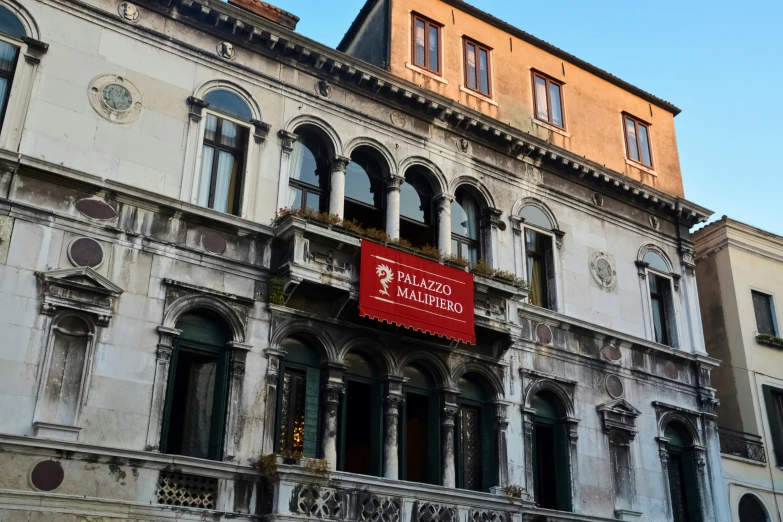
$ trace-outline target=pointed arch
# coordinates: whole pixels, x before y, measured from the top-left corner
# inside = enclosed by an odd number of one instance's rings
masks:
[[[555,215],[543,201],[533,197],[525,197],[516,201],[512,209],[512,216],[521,217],[522,211],[525,207],[531,206],[537,208],[543,212],[551,224],[551,230],[560,230],[559,224]]]
[[[25,28],[26,36],[36,40],[40,40],[40,33],[39,28],[35,19],[25,7],[20,3],[14,0],[0,0],[0,6],[7,8],[10,12],[16,16]]]
[[[307,114],[303,114],[292,118],[285,126],[286,131],[296,134],[297,129],[304,127],[314,128],[325,142],[329,150],[330,156],[343,155],[343,145],[338,133],[329,123],[319,117]]]
[[[472,176],[468,175],[462,175],[450,180],[448,187],[448,193],[451,195],[456,195],[457,190],[462,187],[470,187],[472,193],[476,195],[482,209],[489,208],[496,208],[494,199],[489,191],[479,180]]]
[[[404,375],[405,368],[412,364],[418,364],[430,371],[437,387],[441,389],[456,389],[455,383],[451,380],[451,373],[444,362],[438,357],[432,353],[421,351],[415,351],[409,353],[401,359],[396,367],[395,374],[400,377]]]
[[[367,337],[361,336],[356,336],[350,338],[343,343],[339,351],[338,362],[344,363],[346,356],[352,352],[359,353],[368,357],[376,364],[379,370],[382,375],[390,375],[398,365],[390,352],[382,348],[378,342]]]
[[[350,157],[355,150],[361,147],[366,147],[371,149],[383,159],[384,163],[383,167],[385,171],[384,174],[388,176],[396,175],[398,171],[396,160],[388,148],[379,141],[368,137],[357,137],[348,142],[343,149],[345,157]]]
[[[458,383],[463,376],[469,373],[476,374],[482,377],[489,385],[493,392],[496,399],[501,399],[505,396],[505,392],[502,379],[488,368],[486,366],[475,361],[469,361],[458,364],[452,372],[451,377],[453,383]]]
[[[318,352],[323,362],[335,363],[342,360],[339,356],[335,343],[331,335],[324,328],[311,321],[301,320],[295,320],[285,323],[276,328],[271,334],[270,343],[273,347],[279,348],[285,339],[291,337],[296,337],[307,340]]]
[[[574,402],[566,389],[558,383],[550,379],[539,379],[531,384],[525,392],[524,403],[525,408],[531,408],[532,399],[539,393],[543,391],[548,391],[555,395],[562,403],[566,411],[566,416],[572,418],[576,417]]]
[[[221,300],[211,296],[205,295],[191,295],[182,297],[172,303],[166,312],[164,317],[163,326],[167,328],[175,329],[180,317],[186,313],[195,309],[206,309],[215,313],[225,321],[231,330],[232,336],[232,341],[236,343],[244,343],[246,338],[246,331],[245,323],[236,310]]]
[[[253,120],[263,121],[263,113],[250,92],[234,83],[224,80],[211,80],[206,82],[196,89],[194,93],[194,97],[200,99],[204,99],[209,93],[220,90],[224,90],[232,93],[240,97],[248,106],[251,112]]]
[[[415,156],[404,159],[399,166],[398,171],[403,178],[407,171],[414,167],[420,167],[427,172],[424,173],[433,190],[433,196],[436,197],[449,194],[448,189],[448,182],[445,176],[439,167],[435,163],[428,159],[420,156]]]

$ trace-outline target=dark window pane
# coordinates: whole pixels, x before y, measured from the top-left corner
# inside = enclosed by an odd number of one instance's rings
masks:
[[[204,100],[210,104],[210,108],[241,120],[249,122],[252,118],[252,114],[247,104],[237,95],[231,92],[223,90],[217,90],[209,93],[205,96]]]
[[[417,65],[426,66],[425,57],[426,48],[425,43],[425,23],[420,20],[415,20],[415,54],[414,63]]]
[[[0,6],[0,33],[10,36],[17,39],[21,39],[22,37],[26,36],[26,32],[24,26],[21,22],[10,10],[3,6]]]
[[[757,325],[757,332],[760,334],[773,335],[777,335],[774,320],[772,309],[772,301],[771,296],[758,292],[752,290],[752,296],[754,309]]]
[[[479,211],[478,206],[474,198],[473,198],[463,190],[459,190],[454,201],[451,203],[451,213],[452,233],[474,240],[478,240],[479,234],[478,217]]]
[[[648,272],[650,294],[655,341],[661,344],[670,345],[669,328],[669,318],[667,308],[672,305],[668,301],[672,298],[669,290],[670,286],[669,280]]]
[[[549,90],[550,94],[552,118],[551,122],[559,127],[563,127],[563,117],[561,93],[561,86],[550,82],[550,88]]]
[[[537,118],[545,121],[549,121],[549,117],[547,101],[546,79],[536,76],[535,79],[536,104]]]
[[[467,83],[469,88],[473,89],[477,89],[476,66],[476,47],[472,44],[467,44],[466,49],[467,56],[466,57]]]
[[[438,28],[434,26],[430,26],[429,31],[429,69],[435,72],[439,72],[439,47]]]
[[[637,161],[639,161],[639,153],[637,144],[636,129],[635,122],[627,118],[626,117],[625,123],[627,139],[628,153],[630,159]]]
[[[291,160],[291,178],[317,187],[319,186],[318,167],[318,163],[316,155],[318,152],[317,148],[314,148],[313,144],[300,141],[296,141]]]
[[[642,163],[648,166],[652,166],[651,155],[650,149],[649,142],[648,130],[646,126],[640,124],[636,127],[638,127],[639,136],[639,140],[641,145],[641,157]]]
[[[480,87],[480,91],[485,94],[489,95],[489,65],[488,52],[482,49],[480,52],[480,79],[481,83]]]
[[[320,210],[320,194],[308,191],[307,194],[307,208],[317,211]]]

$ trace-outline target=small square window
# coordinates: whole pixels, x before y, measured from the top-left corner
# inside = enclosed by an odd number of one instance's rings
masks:
[[[422,17],[414,13],[412,21],[412,63],[417,66],[437,74],[441,73],[440,32],[442,26]]]
[[[473,41],[465,39],[464,42],[464,56],[465,84],[466,88],[477,92],[486,96],[491,97],[491,76],[490,49]]]
[[[626,140],[627,156],[630,160],[651,168],[653,167],[650,139],[649,124],[648,124],[628,115],[624,115],[624,129]]]
[[[774,308],[772,296],[756,291],[752,291],[752,297],[757,326],[757,332],[761,334],[777,336],[777,332],[774,315]]]
[[[563,104],[562,83],[545,76],[539,73],[533,72],[534,93],[535,115],[536,119],[564,129],[565,127]]]

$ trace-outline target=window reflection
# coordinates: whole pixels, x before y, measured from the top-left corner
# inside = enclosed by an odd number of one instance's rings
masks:
[[[322,139],[312,130],[306,128],[296,130],[299,138],[294,144],[290,160],[289,179],[289,192],[286,204],[289,208],[324,211],[325,195],[328,187],[329,177],[329,151]]]
[[[400,194],[400,236],[409,241],[417,248],[434,242],[432,222],[433,206],[433,198],[432,189],[423,170],[412,168],[405,174],[405,182],[401,185]]]
[[[452,254],[456,255],[468,261],[473,265],[477,264],[480,253],[479,205],[465,188],[461,188],[456,191],[455,198],[451,205],[452,250]]]
[[[379,154],[368,147],[360,147],[351,154],[351,161],[346,168],[345,191],[345,205],[344,216],[346,220],[355,220],[365,227],[369,228],[384,229],[384,217],[383,213],[384,201],[384,192],[383,185],[384,175]]]

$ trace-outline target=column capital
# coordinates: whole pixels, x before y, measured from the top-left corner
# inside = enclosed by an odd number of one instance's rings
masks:
[[[278,131],[278,136],[281,142],[281,145],[284,151],[290,153],[293,149],[293,145],[298,139],[298,135],[295,134],[282,129]]]
[[[48,50],[49,44],[32,38],[25,35],[22,40],[27,46],[25,54],[25,61],[33,65],[39,64],[43,56]]]
[[[388,175],[384,180],[384,184],[387,191],[399,191],[401,187],[402,183],[404,183],[406,179],[402,176],[396,175]]]
[[[202,99],[197,98],[193,96],[189,96],[187,99],[187,103],[189,106],[189,119],[195,122],[199,122],[203,116],[203,109],[208,108],[210,104]]]
[[[335,155],[330,159],[330,163],[332,171],[340,171],[344,172],[351,160],[350,157],[339,155]]]

